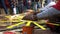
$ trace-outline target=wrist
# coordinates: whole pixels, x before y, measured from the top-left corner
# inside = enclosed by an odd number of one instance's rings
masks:
[[[37,21],[38,20],[37,15],[33,15],[34,19],[34,21]]]

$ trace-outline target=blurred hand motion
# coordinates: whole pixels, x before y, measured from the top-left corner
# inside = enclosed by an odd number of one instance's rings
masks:
[[[40,12],[35,12],[32,10],[27,10],[26,15],[23,19],[24,20],[29,20],[36,21],[37,19],[36,14]]]

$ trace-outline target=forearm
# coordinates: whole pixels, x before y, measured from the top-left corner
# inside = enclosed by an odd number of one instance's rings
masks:
[[[60,11],[56,10],[56,9],[52,7],[42,12],[37,14],[37,18],[39,19],[43,19],[51,17],[54,15],[56,15],[60,14]]]

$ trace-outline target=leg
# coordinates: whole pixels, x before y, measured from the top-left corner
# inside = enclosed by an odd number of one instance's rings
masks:
[[[8,14],[8,10],[5,4],[4,0],[1,0],[1,5],[2,5],[4,9],[6,14]]]

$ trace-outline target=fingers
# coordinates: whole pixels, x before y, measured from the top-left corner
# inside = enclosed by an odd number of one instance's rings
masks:
[[[22,19],[25,20],[34,20],[33,15],[27,15]]]

